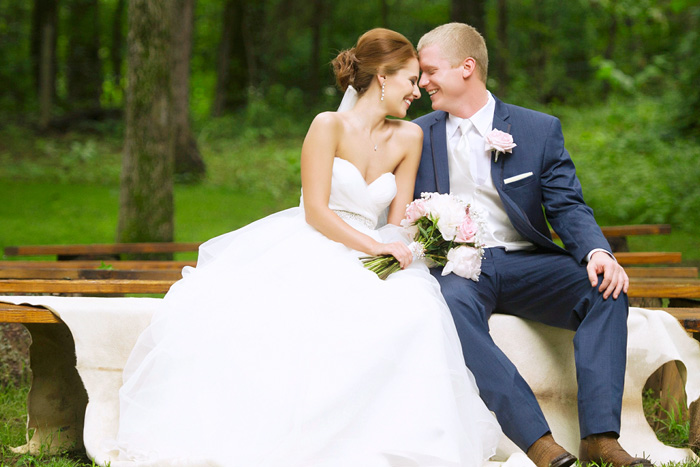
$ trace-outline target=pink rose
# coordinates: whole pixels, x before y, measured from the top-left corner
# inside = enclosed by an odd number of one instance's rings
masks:
[[[474,243],[476,235],[478,230],[476,225],[469,215],[467,215],[461,225],[458,227],[456,236],[455,241],[459,243]]]
[[[426,214],[425,203],[424,199],[418,199],[420,200],[415,200],[407,206],[405,218],[411,225]]]
[[[497,162],[499,153],[512,153],[512,149],[517,146],[513,141],[512,135],[496,129],[494,129],[485,136],[485,150],[490,151],[496,151],[495,160]]]

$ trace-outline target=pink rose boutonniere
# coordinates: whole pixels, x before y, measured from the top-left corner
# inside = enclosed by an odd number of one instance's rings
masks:
[[[517,146],[513,141],[512,135],[494,128],[493,130],[486,135],[485,140],[486,151],[495,151],[494,162],[498,162],[498,155],[501,153],[512,153],[512,149]]]

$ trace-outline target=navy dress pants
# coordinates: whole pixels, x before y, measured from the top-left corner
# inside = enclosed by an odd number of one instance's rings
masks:
[[[604,300],[597,286],[592,288],[585,267],[569,255],[546,252],[541,250],[507,252],[501,248],[487,248],[482,264],[482,272],[478,283],[455,275],[440,276],[441,267],[430,270],[440,283],[442,292],[453,316],[462,345],[465,362],[474,375],[482,397],[489,409],[495,413],[504,432],[515,444],[525,451],[538,439],[550,430],[533,392],[512,363],[496,345],[489,334],[488,320],[493,312],[513,315],[561,328],[577,331],[573,340],[578,388],[578,406],[581,437],[604,432],[619,432],[626,357],[628,303],[626,294]]]

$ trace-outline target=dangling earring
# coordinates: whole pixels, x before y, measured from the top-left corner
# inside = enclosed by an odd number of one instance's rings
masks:
[[[384,100],[385,86],[385,82],[382,82],[381,94],[380,101],[382,101]]]

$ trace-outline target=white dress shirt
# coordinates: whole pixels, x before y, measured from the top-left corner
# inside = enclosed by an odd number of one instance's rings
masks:
[[[490,151],[486,151],[485,136],[491,130],[495,108],[495,100],[489,92],[487,104],[468,119],[471,124],[463,125],[463,119],[450,114],[446,123],[450,188],[451,193],[470,204],[472,208],[480,214],[485,230],[482,234],[482,241],[486,247],[502,247],[510,251],[535,248],[533,244],[520,235],[515,229],[509,219],[491,177]],[[462,135],[461,126],[466,126],[467,145],[459,146]]]

